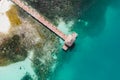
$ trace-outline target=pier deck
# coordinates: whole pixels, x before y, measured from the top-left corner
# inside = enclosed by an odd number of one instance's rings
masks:
[[[73,45],[74,41],[76,40],[77,34],[75,33],[68,35],[64,34],[63,32],[56,28],[58,27],[55,26],[44,18],[43,16],[34,9],[31,7],[30,7],[24,3],[20,0],[12,0],[12,2],[13,2],[24,10],[32,16],[46,27],[49,29],[61,38],[65,41],[64,44],[63,49],[66,50]]]

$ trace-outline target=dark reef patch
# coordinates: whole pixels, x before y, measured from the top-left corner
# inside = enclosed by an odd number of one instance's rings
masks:
[[[34,8],[39,12],[49,19],[54,23],[56,23],[56,20],[60,17],[62,17],[65,22],[72,20],[76,21],[75,22],[75,25],[72,27],[79,32],[78,33],[81,31],[83,31],[81,32],[87,36],[91,36],[91,37],[99,35],[104,29],[105,25],[105,21],[104,17],[107,7],[110,2],[109,1],[111,0],[99,0],[101,1],[97,0],[43,0],[45,1],[41,0],[22,0],[28,3],[28,5],[30,5]],[[83,25],[83,23],[79,23],[78,20],[83,20],[88,22],[88,25],[86,26]],[[100,26],[97,26],[98,25]],[[77,30],[78,29],[80,30]]]
[[[33,80],[30,74],[28,73],[26,73],[21,80]]]
[[[0,66],[8,65],[8,64],[20,61],[24,60],[27,56],[27,52],[24,46],[20,44],[20,37],[18,35],[14,35],[13,37],[7,40],[1,45],[0,46]]]

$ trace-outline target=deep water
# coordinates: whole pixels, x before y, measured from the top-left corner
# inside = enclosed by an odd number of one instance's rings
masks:
[[[82,34],[79,34],[79,35],[75,43],[76,43],[75,47],[67,52],[62,52],[64,55],[63,61],[63,65],[57,70],[54,76],[54,79],[52,80],[120,80],[120,10],[119,6],[120,2],[119,0],[115,0],[118,1],[108,6],[105,12],[105,23],[104,28],[99,35],[98,35],[94,37],[87,36],[83,38],[83,37],[79,36]],[[79,28],[77,29],[76,27],[76,32],[79,33]],[[100,25],[95,25],[98,26]],[[95,20],[94,22],[96,22]],[[101,27],[103,27],[102,25]]]

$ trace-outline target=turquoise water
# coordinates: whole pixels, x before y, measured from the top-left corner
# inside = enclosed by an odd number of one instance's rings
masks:
[[[102,31],[98,36],[92,37],[87,36],[83,38],[80,37],[80,33],[79,35],[77,41],[76,39],[76,44],[74,48],[71,50],[67,52],[62,52],[65,54],[63,59],[64,59],[63,65],[57,70],[54,76],[54,79],[52,80],[120,80],[120,10],[118,7],[117,9],[114,7],[108,6],[106,11],[105,14],[105,22],[106,24],[103,30]],[[77,31],[77,33],[79,33],[79,29],[75,31]],[[100,25],[95,25],[98,26]]]
[[[95,19],[95,16],[93,20],[92,17],[95,15],[90,14],[88,22],[86,25],[88,24],[89,26],[89,20],[92,21],[94,21],[94,23],[99,23],[101,24],[93,25],[96,26],[91,28],[97,28],[94,30],[90,29],[91,27],[89,28],[90,30],[84,32],[81,28],[80,30],[81,26],[83,29],[85,26],[79,23],[74,26],[73,31],[75,31],[78,33],[78,37],[75,43],[77,44],[72,48],[72,49],[67,52],[62,51],[61,50],[60,55],[62,54],[61,59],[61,64],[56,70],[56,71],[51,80],[120,80],[120,62],[119,64],[120,58],[119,59],[120,55],[120,8],[119,10],[120,1],[118,0],[114,0],[110,5],[110,6],[104,5],[100,6],[99,5],[97,6],[102,7],[103,10],[97,9],[98,10],[94,12],[98,15],[97,16],[101,15],[98,18],[102,17],[103,19],[101,20]],[[34,78],[36,78],[35,74],[32,67],[31,66],[31,60],[29,60],[28,58],[24,61],[20,61],[22,62],[17,63],[4,67],[0,67],[0,80],[10,80],[8,79],[16,80],[20,80],[20,79],[22,75],[23,78],[21,80],[25,79],[26,80],[31,80],[30,76]],[[94,9],[96,10],[95,4],[92,9],[93,11]],[[83,22],[84,24],[84,21],[87,21],[87,19],[84,20],[84,16],[83,18]],[[24,74],[27,74],[27,76],[24,76]],[[64,29],[63,29],[61,30],[68,31]],[[105,11],[106,12],[103,12],[101,11]],[[33,51],[30,52],[33,53]],[[30,75],[28,74],[29,72],[30,74]],[[107,10],[106,7],[106,6],[107,6]],[[92,24],[90,25],[93,26]],[[6,75],[7,77],[4,76]],[[11,73],[12,71],[12,75]]]

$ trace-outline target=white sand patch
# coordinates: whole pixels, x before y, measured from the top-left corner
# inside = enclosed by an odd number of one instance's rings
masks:
[[[3,33],[8,33],[8,32],[10,28],[10,23],[8,18],[6,14],[0,14],[0,32]]]
[[[9,0],[0,0],[0,13],[4,13],[10,9],[10,7],[14,4]]]
[[[61,18],[59,20],[58,29],[62,31],[63,33],[67,34],[71,33],[71,29],[74,23],[74,21],[69,21],[67,25],[64,20]]]
[[[28,51],[29,55],[24,61],[18,62],[7,66],[1,67],[0,68],[0,80],[21,80],[22,77],[27,73],[29,73],[31,77],[35,80],[37,80],[37,77],[33,69],[31,63],[32,65],[32,61],[31,60],[33,56],[34,52],[34,50],[30,50],[32,51]]]
[[[0,80],[21,80],[21,79],[26,73],[27,72],[32,76],[30,77],[34,77],[32,78],[34,79],[38,77],[34,74],[36,73],[34,72],[32,67],[31,66],[31,61],[27,58],[26,60],[19,62],[18,62],[14,64],[8,65],[10,66],[0,67]],[[20,68],[21,68],[21,69],[20,70]],[[35,76],[33,76],[33,75],[34,75]]]
[[[30,59],[28,58],[27,57],[24,61],[18,62],[7,66],[1,67],[0,68],[0,80],[21,80],[21,79],[26,73],[27,71],[31,76],[31,78],[32,76],[34,80],[37,78],[37,77],[34,71],[33,70],[32,66],[31,65],[32,63]],[[8,31],[9,33],[10,26],[10,22],[6,14],[6,13],[10,8],[13,4],[14,5],[10,0],[0,0],[0,33],[8,33],[9,35]],[[29,56],[28,57],[32,58],[34,53],[34,51],[32,50],[30,51],[29,52]]]
[[[10,22],[6,14],[6,10],[7,12],[13,4],[13,3],[7,0],[1,0],[0,3],[0,32],[3,33],[8,33],[8,32],[10,28]]]
[[[61,18],[60,18],[58,22],[59,23],[58,26],[59,31],[60,30],[65,34],[71,34],[72,30],[71,32],[71,29],[74,23],[74,21],[70,21],[66,24],[64,20]],[[60,43],[63,44],[64,43],[62,39],[60,39]]]
[[[29,55],[28,57],[31,59],[33,59],[34,51],[35,50],[30,50],[32,51],[28,51]]]

